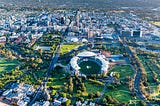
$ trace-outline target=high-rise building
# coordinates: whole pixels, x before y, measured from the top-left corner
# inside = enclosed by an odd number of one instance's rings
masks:
[[[141,28],[136,29],[131,31],[131,36],[134,37],[142,37],[142,32]]]

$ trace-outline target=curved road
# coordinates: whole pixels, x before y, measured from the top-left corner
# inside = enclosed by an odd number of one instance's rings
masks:
[[[147,106],[153,106],[153,104],[152,104],[146,99],[141,91],[140,86],[141,75],[141,71],[139,68],[136,73],[136,75],[134,81],[134,89],[137,97],[141,100],[145,102]],[[126,51],[129,55],[132,55],[132,50],[131,52],[126,42],[119,37],[119,41],[121,41],[122,42],[124,47],[125,47]]]
[[[136,75],[134,82],[134,88],[136,95],[139,99],[144,101],[145,102],[147,106],[154,106],[148,101],[147,100],[142,93],[140,87],[141,71],[139,68],[137,72]]]

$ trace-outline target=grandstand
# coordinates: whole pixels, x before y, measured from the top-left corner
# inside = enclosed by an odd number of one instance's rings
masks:
[[[89,76],[87,75],[98,74],[106,74],[108,70],[108,67],[109,63],[106,59],[104,55],[100,54],[97,54],[93,52],[87,51],[85,51],[78,54],[78,55],[73,57],[70,62],[71,69],[74,73],[78,74],[77,73],[80,75],[83,74]]]

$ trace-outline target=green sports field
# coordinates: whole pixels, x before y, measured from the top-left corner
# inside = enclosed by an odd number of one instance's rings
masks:
[[[125,78],[127,76],[132,76],[134,73],[134,71],[130,65],[121,65],[113,67],[113,70],[112,68],[111,72],[115,72],[120,74],[120,78]]]
[[[79,66],[81,69],[80,68],[81,73],[88,75],[93,74],[98,74],[100,72],[101,68],[102,67],[95,62],[91,61],[84,61],[80,63]]]
[[[61,47],[60,54],[62,55],[67,53],[76,48],[77,48],[83,44],[63,44],[62,49]]]
[[[10,70],[17,68],[15,67],[19,65],[19,62],[16,60],[8,60],[5,58],[0,57],[0,73],[7,71],[12,71]]]

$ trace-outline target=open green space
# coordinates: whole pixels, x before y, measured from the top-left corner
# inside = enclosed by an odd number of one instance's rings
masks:
[[[48,81],[47,86],[47,87],[51,87],[55,89],[55,90],[59,90],[64,84],[64,83],[68,82],[68,79],[64,77],[68,74],[68,73],[63,70],[62,69],[58,67],[57,69],[57,67],[52,71],[51,72],[50,76],[51,74],[51,76]]]
[[[138,56],[142,63],[146,71],[147,75],[147,81],[149,85],[150,90],[152,91],[157,89],[158,84],[157,83],[159,82],[160,76],[160,71],[156,65],[156,64],[160,63],[159,62],[156,56],[148,56],[141,54],[142,55],[138,55]],[[157,79],[158,79],[158,81],[154,80]],[[156,75],[156,78],[155,77]]]
[[[85,84],[87,91],[87,93],[96,93],[97,91],[101,92],[103,90],[104,86],[100,86],[99,84],[88,82],[90,81],[87,81],[83,84]]]
[[[16,68],[16,65],[17,67],[20,63],[19,64],[18,60],[9,60],[5,58],[0,57],[0,71],[1,73],[6,71],[10,71]]]
[[[101,66],[95,62],[91,61],[84,61],[80,63],[79,66],[81,69],[80,68],[81,73],[86,74],[84,75],[97,74],[100,72],[101,68]]]
[[[103,44],[103,46],[102,50],[108,52],[109,52],[113,55],[120,54],[126,54],[126,52],[125,47],[124,47],[119,43],[112,43],[110,44]]]
[[[159,70],[155,64],[159,64],[158,63],[158,60],[156,60],[156,57],[147,57],[143,55],[139,55],[139,57],[147,73],[147,75],[151,75],[153,71],[154,72],[157,73],[158,77],[159,79],[160,77],[160,71]],[[155,61],[155,63],[154,65],[153,61]]]
[[[17,60],[9,60],[5,58],[0,57],[0,90],[2,87],[2,90],[4,86],[8,83],[15,80],[17,78],[22,75],[22,71],[15,68],[19,65],[20,65],[20,62]]]
[[[82,45],[80,44],[63,44],[61,48],[60,53],[62,55],[67,53],[74,49],[79,47],[80,46]]]
[[[124,103],[129,102],[129,101],[134,99],[130,94],[130,92],[127,86],[123,85],[119,86],[121,87],[116,88],[113,90],[111,90],[107,89],[104,96],[107,96],[108,95],[112,97],[113,98],[117,99],[120,103]]]
[[[67,82],[68,80],[63,77],[59,78],[60,77],[53,77],[55,78],[50,78],[48,83],[47,84],[48,87],[51,87],[56,90],[60,90],[61,87],[62,89],[63,84]]]
[[[42,69],[40,70],[32,71],[31,70],[29,74],[27,74],[22,78],[21,78],[20,82],[22,82],[33,85],[41,84],[39,83],[43,81],[41,80],[44,80],[46,73],[46,69]]]
[[[130,65],[120,65],[113,67],[113,69],[109,72],[112,72],[119,73],[120,77],[121,78],[125,78],[127,76],[132,76],[134,73],[134,71]]]

